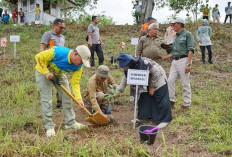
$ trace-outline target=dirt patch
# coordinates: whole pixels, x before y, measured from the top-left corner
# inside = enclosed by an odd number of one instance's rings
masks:
[[[56,125],[55,129],[57,132],[60,128],[63,131],[65,140],[71,140],[75,144],[79,144],[83,145],[90,142],[94,139],[96,139],[98,143],[106,143],[112,140],[118,142],[125,141],[125,139],[131,139],[139,143],[139,135],[137,129],[132,129],[132,125],[131,121],[133,118],[133,112],[130,105],[124,104],[124,105],[120,104],[113,106],[113,110],[119,110],[119,112],[111,112],[116,118],[118,122],[105,126],[94,126],[86,122],[85,119],[87,116],[78,106],[74,106],[74,110],[76,114],[76,120],[81,123],[85,124],[89,126],[88,130],[64,130],[64,120],[63,111],[59,109],[54,110],[53,118]],[[160,131],[157,136],[154,145],[149,146],[149,145],[144,144],[151,156],[161,156],[164,152],[164,147],[162,137],[162,132],[164,132],[166,141],[168,148],[170,157],[172,154],[172,148],[174,144],[176,148],[176,151],[178,147],[182,155],[191,157],[194,156],[217,156],[217,154],[213,154],[209,152],[205,149],[199,146],[195,143],[187,143],[188,139],[188,128],[183,128],[174,133],[168,129],[170,128],[166,126],[166,128]],[[42,127],[37,130],[35,124],[31,123],[26,123],[23,131],[17,133],[17,135],[23,137],[21,140],[26,141],[29,143],[33,144],[36,137],[35,135],[38,134],[40,135],[40,139],[46,141],[45,131]],[[152,121],[145,121],[144,124],[148,124],[155,125]],[[42,122],[42,117],[37,117],[40,118]],[[178,114],[172,113],[176,116]],[[14,135],[12,135],[12,136],[14,140]],[[16,133],[15,136],[16,139]]]

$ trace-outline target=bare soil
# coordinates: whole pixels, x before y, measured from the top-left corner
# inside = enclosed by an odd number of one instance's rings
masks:
[[[123,141],[128,138],[133,140],[139,143],[140,142],[139,138],[139,134],[137,128],[132,130],[132,125],[131,121],[133,118],[133,112],[129,104],[122,105],[117,105],[113,106],[113,110],[112,115],[116,116],[116,122],[113,123],[107,126],[94,126],[85,121],[85,118],[88,116],[77,106],[73,106],[76,114],[76,120],[81,123],[89,126],[89,130],[67,130],[63,129],[64,127],[64,118],[62,110],[55,108],[53,118],[56,125],[55,130],[62,129],[64,133],[66,139],[73,141],[73,143],[78,144],[84,144],[88,143],[92,140],[97,138],[97,140],[100,144],[101,142],[105,143],[109,142],[109,139],[114,139],[116,142]],[[161,132],[164,132],[167,145],[169,151],[172,150],[172,146],[174,145],[180,149],[180,154],[181,154],[187,157],[192,157],[196,156],[201,157],[206,157],[210,156],[212,157],[217,156],[217,154],[213,154],[195,143],[185,144],[188,139],[188,128],[180,130],[174,134],[170,132],[169,127],[165,128],[158,133],[154,144],[150,145],[144,144],[151,156],[162,156],[164,148]],[[37,132],[37,125],[31,123],[25,124],[24,130],[23,130],[14,135],[23,136],[22,140],[32,144],[34,143],[36,137],[35,136]],[[40,140],[46,140],[45,131],[44,129],[39,129]],[[150,124],[155,126],[156,124],[150,121],[147,121],[142,124]],[[42,121],[42,116],[37,117]],[[177,116],[176,113],[173,113],[174,117]],[[168,152],[171,154],[173,152]]]

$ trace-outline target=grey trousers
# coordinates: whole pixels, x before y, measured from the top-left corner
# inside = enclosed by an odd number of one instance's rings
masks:
[[[190,78],[190,73],[185,73],[185,69],[187,62],[187,58],[188,57],[177,60],[173,60],[171,65],[170,72],[168,79],[168,85],[170,101],[176,102],[175,101],[175,81],[180,77],[182,83],[183,91],[183,106],[190,106],[191,102],[191,95]]]
[[[40,96],[42,107],[42,113],[43,119],[45,126],[46,130],[55,128],[55,125],[52,119],[53,106],[52,105],[52,90],[53,84],[50,80],[46,79],[45,75],[44,75],[40,73],[36,70],[35,72],[37,85]],[[71,99],[58,85],[54,85],[58,92],[61,96],[62,97],[63,113],[64,111],[65,124],[66,126],[70,126],[74,124],[76,122],[75,119],[75,115],[72,104],[72,100]],[[60,84],[61,83],[69,92],[70,90],[69,83],[65,75],[60,75],[62,76],[58,76]]]

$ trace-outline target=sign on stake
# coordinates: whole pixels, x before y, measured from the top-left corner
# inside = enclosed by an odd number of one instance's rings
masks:
[[[16,42],[20,42],[20,36],[18,35],[11,35],[10,38],[10,42],[13,42],[14,44],[14,59],[16,59]]]
[[[135,47],[135,58],[136,56],[136,46],[138,45],[139,39],[140,38],[131,38],[131,45],[134,45]]]
[[[136,85],[135,101],[134,110],[134,116],[133,125],[133,129],[135,129],[136,122],[137,108],[138,91],[138,85],[148,86],[149,72],[148,70],[142,70],[128,69],[127,78],[127,84],[132,85]]]

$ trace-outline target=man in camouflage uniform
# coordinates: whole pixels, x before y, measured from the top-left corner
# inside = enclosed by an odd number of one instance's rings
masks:
[[[141,37],[141,38],[138,45],[136,52],[136,56],[139,57],[144,57],[149,58],[156,61],[158,58],[159,60],[161,56],[165,54],[165,51],[162,50],[162,48],[169,49],[172,47],[170,46],[163,47],[164,40],[160,37],[158,35],[159,26],[158,23],[153,23],[149,25],[148,30],[148,35]]]

